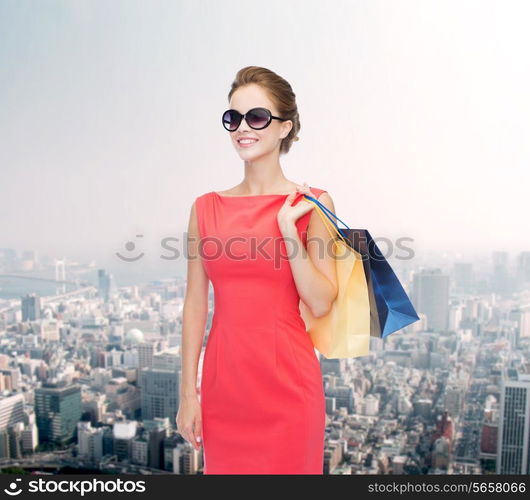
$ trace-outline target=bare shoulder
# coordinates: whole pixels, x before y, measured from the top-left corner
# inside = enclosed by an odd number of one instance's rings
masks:
[[[234,193],[234,188],[231,188],[227,190],[215,190],[213,191],[223,196],[230,196],[238,193]]]
[[[333,200],[331,196],[328,191],[323,191],[317,198],[320,202],[328,207],[328,204],[333,204]]]
[[[311,212],[310,218],[308,226],[308,232],[317,231],[323,232],[326,231],[325,227],[319,215],[315,213],[315,208]],[[333,199],[327,190],[321,193],[316,197],[320,203],[326,207],[331,212],[335,213],[335,207]],[[330,215],[333,219],[335,218]]]
[[[320,203],[333,212],[334,212],[334,203],[333,199],[328,191],[322,191],[316,198]]]
[[[196,196],[193,200],[190,207],[189,218],[189,224],[195,227],[199,226],[198,225],[199,211],[203,205],[204,201],[209,194],[210,193],[206,192]]]

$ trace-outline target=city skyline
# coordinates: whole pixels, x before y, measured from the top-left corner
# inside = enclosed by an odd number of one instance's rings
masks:
[[[326,400],[326,428],[324,474],[457,474],[519,474],[528,471],[530,404],[530,259],[523,259],[517,281],[509,278],[506,255],[498,251],[491,254],[492,270],[485,277],[474,272],[472,264],[457,264],[450,273],[437,269],[412,268],[400,277],[421,319],[384,339],[371,338],[369,355],[345,359],[328,359],[318,354]],[[98,283],[70,294],[57,283],[58,296],[25,295],[16,300],[0,301],[0,393],[0,466],[47,471],[59,466],[91,471],[135,473],[147,470],[156,474],[203,474],[203,450],[194,450],[175,430],[181,371],[182,312],[186,283],[182,277],[140,285],[117,286],[111,273],[97,267]],[[213,324],[215,295],[211,289],[203,348]],[[201,349],[198,370],[200,384],[205,349]],[[0,267],[7,267],[0,256]]]

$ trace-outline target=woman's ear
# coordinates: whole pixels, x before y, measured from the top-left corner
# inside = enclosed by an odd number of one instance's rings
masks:
[[[288,127],[286,132],[284,136],[283,134],[281,137],[282,139],[286,138],[289,134],[293,126],[293,124],[291,120],[289,120],[287,121],[282,123],[282,125],[285,131],[286,126],[287,127]]]

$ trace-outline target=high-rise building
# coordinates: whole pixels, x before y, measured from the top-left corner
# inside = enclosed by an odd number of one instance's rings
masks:
[[[157,418],[153,420],[145,420],[144,425],[146,432],[148,443],[148,463],[149,467],[160,469],[164,469],[164,441],[168,435],[168,431],[170,427],[169,419],[167,418]]]
[[[425,269],[418,273],[415,273],[413,277],[412,302],[417,312],[427,315],[427,329],[437,331],[444,331],[448,329],[449,309],[449,276],[441,271],[438,267],[433,269]]]
[[[9,458],[10,456],[9,437],[9,433],[7,427],[6,429],[0,430],[0,458]]]
[[[179,354],[179,347],[167,349],[153,355],[152,362],[152,366],[155,368],[159,368],[173,370],[180,370],[181,366],[181,358]]]
[[[24,409],[24,397],[22,393],[16,393],[11,395],[0,398],[0,431],[6,429],[10,426],[20,422],[24,422],[25,418]]]
[[[36,417],[34,411],[25,411],[24,421],[25,427],[22,433],[22,448],[24,453],[33,453],[37,447],[39,443],[38,436],[38,430],[36,424]]]
[[[24,422],[19,422],[15,424],[8,427],[9,450],[9,454],[10,458],[17,459],[22,458],[22,436],[24,429]]]
[[[530,374],[524,374],[513,369],[506,369],[503,375],[501,390],[500,412],[497,451],[497,474],[530,474]]]
[[[179,397],[179,372],[176,370],[172,370],[157,368],[149,368],[145,367],[140,371],[141,389],[141,404],[142,418],[145,420],[150,419],[168,417],[172,426],[175,426],[175,420],[178,409]]]
[[[149,368],[153,367],[153,357],[156,351],[155,350],[156,346],[154,342],[142,342],[137,345],[139,363],[138,367],[140,371],[141,370],[146,367]]]
[[[60,444],[66,443],[75,437],[76,430],[76,426],[82,415],[81,392],[80,386],[76,385],[67,386],[65,382],[58,383],[45,383],[39,388],[35,389],[35,405],[36,421],[39,432],[39,440],[53,442]]]
[[[122,461],[132,459],[133,442],[137,434],[138,425],[136,421],[124,420],[115,422],[113,428],[113,434],[114,438],[113,447],[114,454]]]
[[[179,437],[175,434],[171,434],[164,439],[163,446],[163,460],[164,470],[172,472],[178,474],[179,460],[178,450],[179,444]]]
[[[133,439],[132,444],[132,456],[131,458],[132,462],[138,465],[147,466],[148,464],[148,444],[147,437],[143,434]]]
[[[22,297],[21,301],[22,321],[35,321],[41,317],[41,298],[33,294],[29,294]]]
[[[530,251],[525,251],[518,254],[517,260],[516,271],[517,283],[520,287],[524,287],[530,283]]]
[[[342,407],[346,408],[349,413],[353,413],[355,408],[354,391],[353,387],[344,383],[337,377],[329,376],[329,383],[325,391],[326,398],[335,400],[332,406],[338,409]]]
[[[103,269],[98,269],[98,292],[100,296],[104,301],[104,302],[108,302],[116,292],[116,287],[114,278],[112,274],[107,272]]]
[[[519,338],[523,338],[530,337],[530,305],[526,305],[517,310],[518,316],[517,318],[519,326]]]
[[[508,294],[511,290],[511,279],[508,268],[509,254],[505,251],[492,252],[492,266],[491,285],[492,291],[501,294]]]
[[[96,463],[100,461],[103,455],[103,442],[104,428],[93,428],[90,422],[82,421],[77,423],[77,432],[78,450],[79,456],[86,460],[88,460]]]

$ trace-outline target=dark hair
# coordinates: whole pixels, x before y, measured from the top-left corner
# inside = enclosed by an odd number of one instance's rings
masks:
[[[228,97],[229,102],[235,90],[246,85],[254,83],[260,86],[267,92],[277,108],[280,117],[292,121],[293,125],[288,135],[282,139],[280,147],[280,153],[288,153],[293,142],[299,140],[298,133],[300,129],[300,122],[298,110],[296,102],[296,96],[290,85],[286,80],[267,68],[255,66],[247,66],[238,71],[231,87]]]

